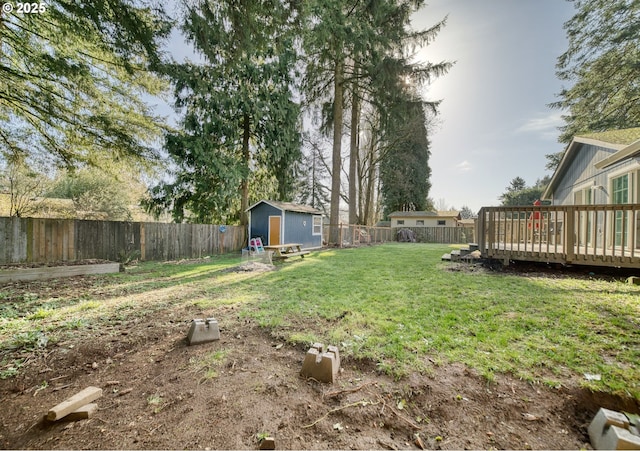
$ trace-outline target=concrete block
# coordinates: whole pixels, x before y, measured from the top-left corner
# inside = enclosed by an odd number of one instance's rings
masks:
[[[602,408],[599,410],[589,426],[588,431],[592,446],[597,450],[623,450],[640,449],[640,437],[632,433],[630,429],[630,422],[626,415],[622,413]],[[634,426],[633,430],[637,430]]]
[[[303,362],[301,373],[302,377],[311,377],[321,382],[332,383],[336,381],[340,367],[340,359],[338,347],[329,345],[323,353],[324,345],[316,342],[308,351]]]
[[[613,425],[607,428],[601,438],[596,449],[605,450],[640,450],[640,437],[633,435],[629,430]]]
[[[275,441],[273,437],[265,437],[260,441],[259,448],[261,450],[275,450]]]
[[[200,319],[193,319],[187,336],[187,341],[188,345],[200,344],[215,341],[220,339],[219,326],[215,318],[207,318],[206,320]]]

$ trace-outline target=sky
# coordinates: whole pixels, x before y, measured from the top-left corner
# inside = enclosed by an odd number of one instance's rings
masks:
[[[563,24],[575,14],[572,3],[562,0],[432,0],[411,19],[415,30],[429,28],[447,15],[447,24],[433,42],[416,53],[416,59],[425,62],[455,61],[453,68],[422,91],[427,100],[441,100],[440,113],[430,137],[432,143],[430,165],[432,172],[430,198],[459,210],[464,204],[476,212],[483,206],[500,205],[499,198],[514,177],[520,176],[530,185],[551,172],[545,170],[546,155],[564,150],[565,145],[558,142],[558,127],[562,125],[561,111],[547,107],[564,86],[555,76],[556,59],[566,51],[568,45]]]
[[[460,209],[466,205],[476,212],[483,206],[500,205],[499,198],[514,177],[520,176],[530,185],[551,172],[545,170],[546,155],[564,150],[564,145],[556,141],[559,135],[557,128],[563,124],[560,111],[548,107],[564,86],[555,74],[556,59],[568,49],[563,24],[574,15],[573,4],[565,0],[428,0],[426,5],[411,18],[414,30],[428,29],[447,16],[447,24],[432,43],[418,51],[415,56],[418,61],[435,63],[443,61],[456,62],[449,73],[435,80],[421,91],[427,100],[441,100],[439,114],[431,131],[431,197],[437,205]],[[197,59],[179,33],[175,31],[166,49],[177,59]],[[176,119],[167,103],[158,105],[160,114]]]

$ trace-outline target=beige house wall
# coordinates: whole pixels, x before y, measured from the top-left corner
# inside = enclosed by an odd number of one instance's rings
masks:
[[[391,227],[456,227],[456,219],[451,217],[436,217],[432,216],[426,217],[417,217],[414,216],[410,217],[395,217],[391,218]],[[439,224],[438,221],[444,221],[444,224]],[[403,223],[398,222],[403,220]],[[420,224],[419,221],[423,221]]]

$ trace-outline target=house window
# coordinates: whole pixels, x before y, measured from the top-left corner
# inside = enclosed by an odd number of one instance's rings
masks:
[[[437,225],[440,226],[445,226],[446,224],[446,220],[437,220]]]
[[[574,205],[589,205],[593,204],[593,194],[592,187],[591,186],[574,192]]]
[[[625,204],[629,202],[629,179],[630,177],[628,173],[611,179],[611,199],[613,204]],[[627,234],[629,226],[626,212],[620,211],[615,211],[614,236],[614,244],[618,246],[627,241]]]
[[[640,173],[640,161],[637,164],[625,166],[618,170],[608,174],[608,194],[608,202],[612,204],[625,204],[638,202],[640,192],[638,184]]]
[[[397,225],[404,225],[405,221],[403,220],[397,220]]]
[[[424,225],[424,220],[416,220],[416,225],[419,226],[424,226],[425,224]]]
[[[617,177],[612,180],[612,203],[617,204],[623,204],[628,203],[629,199],[629,174],[624,174],[623,176]]]
[[[583,201],[585,205],[589,205],[593,204],[593,191],[591,188],[587,188],[589,189],[584,190],[583,195]]]
[[[594,212],[584,211],[580,210],[578,214],[579,216],[579,225],[580,229],[577,238],[579,245],[593,245],[594,233],[594,224],[596,213]],[[577,187],[573,192],[574,200],[574,205],[590,205],[594,204],[594,185],[590,182]]]
[[[312,235],[321,235],[322,233],[322,217],[320,216],[313,216],[313,228]]]

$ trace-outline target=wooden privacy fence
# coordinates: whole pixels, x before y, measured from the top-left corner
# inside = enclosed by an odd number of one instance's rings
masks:
[[[155,261],[195,258],[238,251],[246,245],[246,226],[225,226],[202,224],[140,223],[130,222],[73,220],[0,217],[0,264],[25,263],[43,263],[57,261],[73,261],[89,259],[100,259],[118,261],[131,257]]]
[[[369,244],[382,243],[392,241],[395,239],[391,228],[349,224],[339,224],[332,227],[338,227],[339,231],[339,240],[338,242],[340,247],[347,246],[355,246]],[[328,244],[331,224],[323,224],[323,242]]]
[[[547,206],[511,207],[485,207],[481,209],[478,221],[478,246],[484,257],[500,259],[507,263],[511,260],[517,260],[636,268],[640,266],[640,204]]]
[[[473,227],[403,227],[393,228],[395,241],[398,230],[408,229],[414,232],[417,242],[448,244],[466,244],[475,242],[475,231]]]
[[[475,229],[472,227],[402,227],[397,228],[344,224],[339,224],[339,240],[340,246],[349,246],[397,241],[397,232],[402,229],[410,229],[415,233],[417,242],[451,244],[466,244],[471,242],[475,242]],[[329,240],[329,233],[330,225],[324,223],[323,240],[326,244]]]

